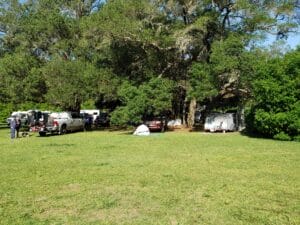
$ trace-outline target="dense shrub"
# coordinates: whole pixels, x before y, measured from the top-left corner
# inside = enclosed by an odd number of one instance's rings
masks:
[[[10,103],[8,104],[1,103],[0,106],[0,123],[2,123],[6,122],[6,118],[10,115],[13,110],[13,104]]]
[[[273,136],[274,139],[282,141],[290,141],[291,139],[291,137],[287,134],[283,132],[281,132]]]
[[[112,124],[120,126],[124,126],[128,124],[138,124],[142,122],[143,116],[148,115],[160,115],[169,110],[171,110],[172,104],[172,94],[173,82],[167,79],[159,78],[153,78],[147,83],[145,83],[137,87],[128,82],[124,82],[120,88],[118,92],[119,97],[121,100],[123,105],[119,107],[113,112],[111,116],[111,120]]]
[[[247,115],[246,121],[248,130],[264,136],[281,140],[290,140],[295,136],[299,135],[300,131],[300,103],[299,99],[300,93],[300,48],[282,58],[273,59],[258,65],[257,72],[257,77],[253,83],[253,91],[254,101]]]
[[[293,137],[293,140],[299,142],[300,142],[300,135],[296,135],[298,136]]]

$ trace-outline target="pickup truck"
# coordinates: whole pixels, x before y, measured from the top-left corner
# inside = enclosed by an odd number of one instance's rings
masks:
[[[61,112],[59,113],[51,113],[48,118],[48,121],[40,127],[39,132],[40,136],[46,136],[47,133],[54,134],[52,133],[57,133],[61,135],[66,133],[69,131],[75,131],[84,130],[84,122],[80,116],[79,113],[67,112]]]

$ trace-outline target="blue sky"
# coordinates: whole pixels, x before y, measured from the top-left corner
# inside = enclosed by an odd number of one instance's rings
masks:
[[[300,34],[296,34],[298,35],[295,35],[288,39],[288,42],[287,42],[291,47],[292,48],[294,49],[295,47],[300,46]]]
[[[288,45],[293,49],[294,49],[299,45],[300,47],[300,32],[296,33],[290,33],[286,41],[286,45]],[[268,36],[263,45],[266,46],[272,45],[273,42],[276,41],[276,37],[273,35],[268,35]]]

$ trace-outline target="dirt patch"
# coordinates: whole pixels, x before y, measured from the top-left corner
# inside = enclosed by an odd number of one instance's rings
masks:
[[[135,208],[129,209],[114,208],[114,209],[95,210],[87,212],[85,217],[91,222],[100,221],[109,221],[113,223],[120,221],[128,220],[129,221],[133,219],[138,217],[139,215],[138,209],[133,209]]]
[[[77,210],[76,209],[60,208],[51,208],[47,209],[41,209],[41,211],[37,216],[37,218],[42,219],[60,218],[65,218],[67,216],[78,216],[79,214]]]
[[[194,131],[192,129],[184,126],[175,126],[177,127],[169,128],[168,127],[168,131],[173,132],[189,132]]]
[[[61,190],[63,191],[61,192],[76,192],[80,191],[80,184],[74,183],[76,184],[72,184],[64,185]]]

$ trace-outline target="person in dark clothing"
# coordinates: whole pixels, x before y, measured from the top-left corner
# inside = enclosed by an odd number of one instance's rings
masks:
[[[21,127],[21,120],[18,118],[16,118],[16,123],[15,127],[16,133],[16,138],[19,138],[19,131]]]
[[[15,138],[16,128],[16,118],[14,118],[10,120],[10,129],[11,139],[14,139]]]

